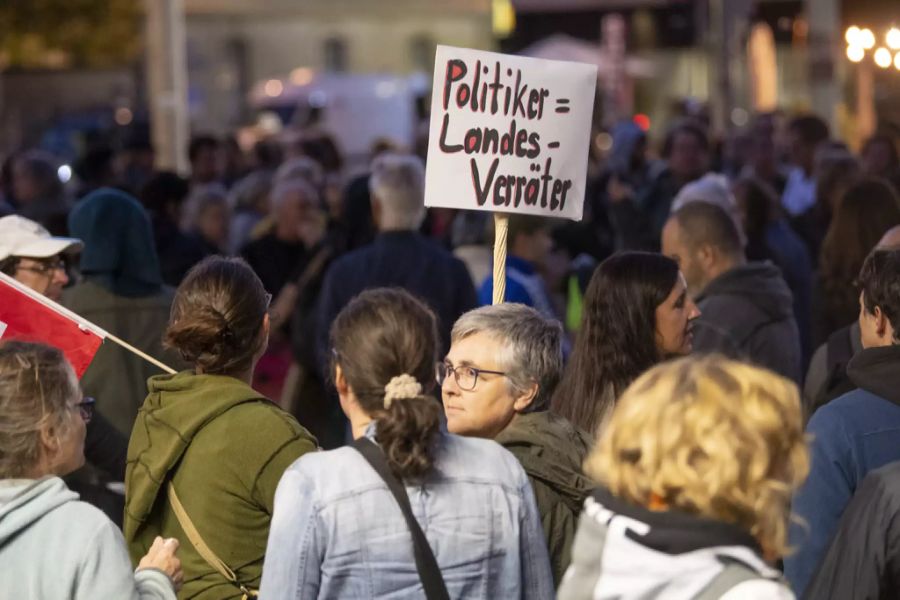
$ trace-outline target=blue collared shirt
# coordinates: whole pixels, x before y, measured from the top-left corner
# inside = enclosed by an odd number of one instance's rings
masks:
[[[303,456],[286,471],[278,486],[259,596],[268,600],[334,598],[353,599],[390,597],[395,600],[424,598],[424,591],[414,563],[412,539],[400,510],[387,485],[355,449],[348,447]],[[539,516],[532,491],[524,471],[514,456],[493,441],[455,436],[442,430],[436,448],[434,468],[421,485],[405,485],[414,515],[421,526],[436,557],[451,598],[484,599],[542,599],[554,597],[553,580]],[[374,423],[365,433],[374,440]]]

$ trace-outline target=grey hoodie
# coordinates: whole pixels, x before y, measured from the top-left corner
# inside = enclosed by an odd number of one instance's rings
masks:
[[[696,352],[721,352],[733,358],[744,359],[772,370],[800,384],[802,374],[802,354],[799,332],[793,311],[793,297],[778,268],[768,263],[750,263],[735,267],[711,281],[695,299],[702,314],[694,326],[693,347]]]
[[[59,477],[47,477],[37,480],[0,480],[0,598],[37,600],[175,600],[176,596],[170,579],[160,571],[149,569],[133,572],[121,532],[101,511],[79,500],[77,494],[69,490]]]
[[[617,498],[603,488],[599,488],[585,501],[572,551],[572,562],[558,591],[558,600],[690,600],[712,596],[706,593],[727,564],[740,564],[749,575],[717,598],[724,600],[794,600],[779,572],[769,567],[761,558],[759,546],[751,536],[736,526],[684,513],[648,510]]]

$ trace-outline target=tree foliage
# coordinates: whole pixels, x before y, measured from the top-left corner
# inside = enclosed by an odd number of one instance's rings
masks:
[[[141,9],[140,0],[0,0],[0,66],[30,68],[107,67],[120,66],[132,62],[141,50],[140,27]]]

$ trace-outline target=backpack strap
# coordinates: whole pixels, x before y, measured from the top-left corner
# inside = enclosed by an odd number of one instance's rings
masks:
[[[699,594],[695,596],[693,600],[718,600],[730,590],[744,582],[754,580],[771,580],[742,562],[723,556],[717,556],[718,560],[724,565],[722,569]]]
[[[201,557],[216,571],[230,583],[239,589],[243,594],[242,600],[258,597],[258,590],[251,589],[239,582],[234,571],[225,564],[205,542],[187,514],[176,493],[172,481],[167,484],[167,496],[177,520],[188,538]]]
[[[427,600],[449,600],[449,595],[434,554],[421,527],[413,515],[407,493],[400,480],[397,479],[391,471],[384,455],[379,446],[366,437],[361,437],[353,442],[352,447],[360,453],[387,485],[395,499],[403,515],[412,537],[415,562],[418,573],[423,586]]]

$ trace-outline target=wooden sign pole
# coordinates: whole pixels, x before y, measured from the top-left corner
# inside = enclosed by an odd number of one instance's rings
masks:
[[[495,233],[495,237],[493,259],[493,305],[504,303],[506,282],[505,276],[506,272],[507,240],[509,215],[502,213],[494,213]]]

